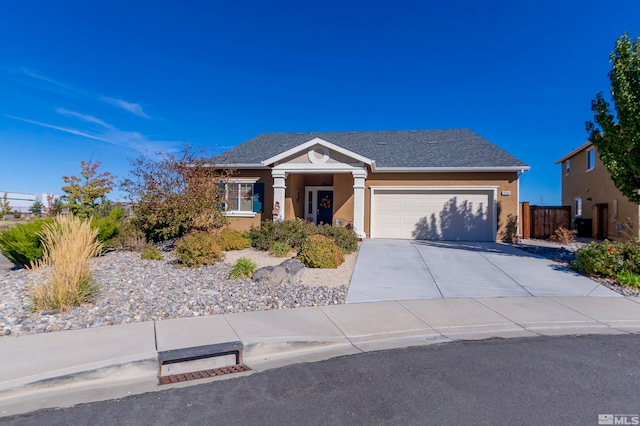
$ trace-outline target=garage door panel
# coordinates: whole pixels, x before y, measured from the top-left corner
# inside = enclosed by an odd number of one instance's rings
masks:
[[[407,191],[396,190],[392,191],[382,191],[374,193],[373,216],[373,234],[375,238],[389,238],[445,240],[493,241],[493,226],[491,213],[492,203],[492,193],[476,191],[423,191],[411,190]]]

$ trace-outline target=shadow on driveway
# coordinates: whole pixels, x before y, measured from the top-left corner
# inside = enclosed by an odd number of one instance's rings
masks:
[[[361,246],[347,297],[347,303],[393,300],[436,298],[538,296],[616,296],[620,295],[573,271],[548,259],[523,251],[506,244],[487,242],[459,242],[374,239],[365,240]]]

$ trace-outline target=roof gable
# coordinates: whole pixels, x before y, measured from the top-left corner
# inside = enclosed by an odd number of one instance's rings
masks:
[[[329,150],[331,150],[341,154],[346,157],[352,159],[356,162],[360,162],[365,164],[372,165],[373,161],[368,158],[318,137],[316,137],[304,143],[303,143],[262,161],[260,162],[264,165],[271,165],[296,155],[304,154],[308,154],[309,158],[312,163],[317,162],[314,160],[315,156],[311,153],[318,148],[325,148],[325,156],[329,157]]]

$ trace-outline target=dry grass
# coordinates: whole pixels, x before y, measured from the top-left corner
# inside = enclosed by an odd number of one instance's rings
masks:
[[[100,253],[102,246],[96,238],[98,230],[90,227],[89,221],[71,216],[58,216],[53,223],[45,225],[42,234],[44,250],[43,259],[36,264],[31,264],[32,268],[46,266],[50,267],[50,275],[47,282],[33,288],[31,295],[34,310],[51,309],[57,309],[63,311],[86,302],[91,301],[97,290],[93,282],[89,263],[89,259]]]
[[[554,231],[555,235],[550,236],[550,240],[557,242],[564,245],[567,245],[575,242],[575,236],[577,233],[577,231],[568,229],[563,227],[561,227]]]
[[[628,217],[624,220],[617,223],[617,228],[620,234],[620,240],[628,242],[633,242],[638,240],[638,231],[634,228],[634,224],[630,217]]]

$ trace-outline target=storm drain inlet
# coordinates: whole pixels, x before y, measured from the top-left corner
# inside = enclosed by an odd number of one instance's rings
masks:
[[[211,378],[231,374],[249,371],[252,370],[247,365],[242,364],[231,366],[194,372],[164,376],[159,377],[159,384],[163,385],[201,379]]]

